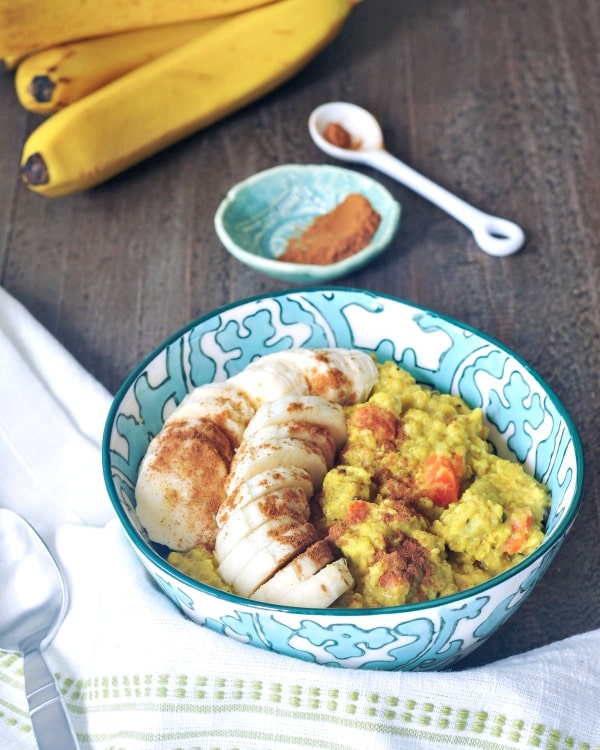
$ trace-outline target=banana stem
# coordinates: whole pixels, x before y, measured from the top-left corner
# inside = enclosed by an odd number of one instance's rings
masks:
[[[44,159],[40,153],[32,153],[27,159],[20,169],[22,180],[28,185],[33,186],[46,185],[49,181],[49,174],[47,166]]]
[[[30,92],[35,101],[39,103],[46,103],[51,101],[53,92],[55,88],[55,85],[51,79],[45,75],[38,75],[33,78],[30,84]]]

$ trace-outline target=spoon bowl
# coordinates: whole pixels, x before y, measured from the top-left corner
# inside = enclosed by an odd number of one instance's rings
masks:
[[[46,662],[43,651],[56,634],[67,608],[67,601],[65,585],[59,570],[47,547],[31,526],[18,514],[3,507],[0,511],[0,613],[0,649],[23,653],[25,686],[33,728],[39,748],[59,747],[63,750],[70,750],[79,747],[55,679]]]
[[[308,123],[309,133],[317,146],[331,157],[348,162],[362,163],[379,170],[397,180],[439,207],[468,228],[472,233],[476,244],[487,254],[498,257],[509,255],[518,251],[524,243],[525,237],[523,230],[513,222],[481,211],[414,170],[386,150],[380,125],[370,112],[354,104],[345,102],[331,102],[322,105],[311,112]],[[351,143],[348,149],[331,142],[325,135],[329,124],[339,125],[349,134]]]
[[[314,141],[319,148],[332,157],[345,161],[364,162],[367,154],[384,150],[384,142],[382,130],[376,118],[369,112],[363,108],[351,103],[341,102],[332,102],[320,106],[312,112],[309,121],[309,131]],[[344,148],[333,143],[326,137],[327,126],[332,123],[340,125],[351,137],[352,144],[350,148]]]

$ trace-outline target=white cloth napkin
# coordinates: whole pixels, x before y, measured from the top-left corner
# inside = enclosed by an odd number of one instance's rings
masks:
[[[471,747],[600,750],[600,631],[591,632],[483,667],[447,673],[393,673],[345,670],[316,666],[256,649],[218,635],[185,619],[145,574],[117,522],[104,489],[100,463],[100,441],[110,396],[17,301],[0,288],[0,505],[17,510],[35,526],[55,552],[70,587],[70,609],[56,638],[47,651],[47,659],[56,675],[82,748],[113,750],[163,749],[260,750],[322,748],[326,750],[361,750]],[[36,747],[25,699],[21,656],[0,651],[0,748],[30,750]]]

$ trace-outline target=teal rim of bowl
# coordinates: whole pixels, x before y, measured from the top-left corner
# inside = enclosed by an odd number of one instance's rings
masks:
[[[566,534],[570,530],[581,505],[585,472],[583,450],[579,433],[566,409],[546,381],[517,354],[499,341],[475,328],[452,317],[437,312],[429,308],[389,294],[351,287],[324,287],[281,290],[275,293],[266,293],[248,297],[217,308],[191,321],[161,343],[132,370],[116,393],[106,418],[102,444],[102,462],[105,484],[113,507],[130,541],[141,555],[149,560],[166,574],[186,585],[208,595],[234,603],[241,602],[256,609],[315,615],[330,614],[336,616],[372,615],[415,612],[453,603],[481,594],[514,576],[564,540]],[[188,576],[171,565],[140,537],[129,521],[113,488],[113,482],[110,470],[110,439],[116,414],[127,391],[152,360],[166,348],[195,326],[242,304],[293,294],[314,292],[340,292],[378,297],[403,304],[420,311],[433,314],[443,320],[478,336],[483,340],[499,348],[517,361],[544,390],[569,429],[579,470],[571,506],[559,522],[554,537],[550,540],[545,538],[541,545],[521,562],[483,583],[453,594],[422,602],[379,608],[310,608],[287,606],[260,602],[212,587]]]

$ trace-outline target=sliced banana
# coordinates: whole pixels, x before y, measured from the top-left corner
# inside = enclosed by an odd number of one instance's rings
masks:
[[[286,438],[301,440],[312,445],[322,454],[328,468],[332,468],[336,454],[336,445],[329,431],[323,426],[306,422],[288,422],[284,424],[269,424],[257,430],[250,435],[246,434],[244,440],[253,445],[258,445]]]
[[[225,525],[219,529],[216,536],[214,553],[218,560],[223,560],[235,547],[239,541],[264,523],[285,516],[289,516],[301,522],[308,520],[310,510],[307,497],[301,487],[288,487],[264,495],[253,502],[231,512]]]
[[[309,393],[320,396],[332,402],[344,405],[353,404],[366,400],[377,380],[377,366],[369,355],[358,350],[335,348],[314,349],[294,348],[271,356],[288,363],[300,371],[308,383]]]
[[[222,503],[216,516],[216,523],[219,528],[226,524],[231,513],[259,499],[267,494],[288,488],[300,488],[309,500],[314,491],[310,476],[306,470],[298,467],[275,467],[258,473],[240,485],[234,493],[228,496]]]
[[[266,470],[289,466],[305,469],[310,476],[314,489],[320,487],[327,470],[327,464],[321,453],[312,445],[304,441],[291,438],[285,438],[255,445],[244,441],[238,450],[232,462],[230,473],[225,483],[224,489],[227,496],[231,495],[241,484],[257,474]]]
[[[244,433],[244,441],[263,428],[275,425],[287,425],[291,423],[306,423],[326,428],[333,439],[337,450],[343,446],[347,437],[346,419],[342,408],[339,404],[333,403],[319,396],[311,395],[298,396],[292,394],[264,404],[258,409],[249,422]]]
[[[250,597],[255,600],[275,604],[279,603],[303,581],[307,579],[333,560],[333,554],[330,544],[325,540],[320,540],[306,550],[295,557],[273,576],[258,588]]]
[[[350,350],[336,349],[337,354],[343,358],[345,368],[349,376],[354,383],[356,389],[351,403],[361,403],[367,400],[371,393],[378,379],[378,369],[374,359],[369,355],[359,350],[353,349]]]
[[[244,370],[229,379],[229,381],[245,392],[256,408],[265,402],[273,400],[289,394],[296,394],[300,395],[308,393],[308,384],[302,372],[284,359],[280,359],[278,354],[265,356],[247,365]]]
[[[141,464],[136,487],[137,515],[151,539],[177,551],[184,551],[200,544],[214,545],[219,530],[223,529],[217,561],[231,572],[230,579],[244,572],[243,567],[257,552],[255,543],[275,520],[295,518],[297,524],[306,517],[306,502],[290,499],[301,497],[296,493],[289,494],[290,502],[278,519],[268,519],[255,528],[265,510],[257,501],[270,493],[296,487],[309,499],[318,488],[348,435],[342,406],[366,399],[377,379],[377,367],[370,356],[357,350],[326,348],[316,350],[296,348],[262,357],[226,381],[199,386],[189,393],[166,421],[162,431],[152,440]],[[236,564],[232,540],[240,537],[236,545],[245,546]],[[267,569],[274,549],[262,556],[262,569]]]
[[[231,585],[234,591],[242,596],[248,597],[262,584],[271,577],[283,566],[309,546],[317,541],[317,533],[313,525],[309,523],[291,528],[280,534],[269,544],[259,550],[255,556],[240,570]]]
[[[290,606],[317,608],[327,608],[354,585],[354,581],[346,563],[345,559],[341,558],[330,563],[308,578],[302,581],[277,603]]]
[[[175,421],[185,421],[201,419],[208,419],[219,425],[230,434],[233,444],[237,447],[241,441],[247,425],[254,414],[255,410],[245,393],[238,388],[230,381],[218,383],[211,383],[200,386],[188,393],[168,419],[166,425]]]
[[[316,532],[313,525],[286,515],[266,522],[241,539],[235,547],[224,559],[219,561],[218,571],[223,580],[230,585],[238,593],[245,595],[246,586],[243,582],[245,573],[254,580],[250,568],[253,560],[260,553],[268,549],[271,556],[277,556],[279,566],[285,564],[293,555],[298,553],[315,541]],[[239,584],[241,588],[237,589],[237,582],[240,575]],[[273,567],[272,573],[276,572],[277,567]]]
[[[137,516],[151,539],[176,551],[186,551],[199,544],[213,545],[217,529],[215,515],[225,497],[224,483],[236,448],[254,411],[246,396],[234,386],[226,382],[205,384],[192,390],[167,419],[160,433],[152,440],[140,466],[135,491]]]
[[[225,497],[224,487],[233,454],[233,448],[226,432],[209,420],[195,420],[189,423],[173,422],[163,429],[154,440],[152,450],[147,452],[141,463],[135,491],[137,516],[152,540],[165,545],[176,551],[186,551],[199,544],[212,544],[216,533],[215,515]]]
[[[342,407],[320,396],[291,394],[260,405],[248,424],[241,444],[232,462],[225,488],[227,498],[218,517],[219,529],[215,546],[215,555],[219,563],[219,571],[235,592],[248,597],[319,538],[313,524],[306,523],[301,527],[291,529],[294,540],[289,540],[290,529],[277,523],[275,519],[299,518],[297,504],[283,505],[279,502],[265,509],[260,501],[270,495],[249,502],[244,495],[252,497],[257,491],[256,485],[245,491],[245,487],[265,472],[290,468],[300,469],[308,475],[313,491],[304,495],[306,515],[302,518],[305,522],[309,515],[308,497],[320,486],[327,471],[333,464],[337,450],[344,444],[347,436],[346,420]],[[316,560],[321,567],[332,560],[331,550],[325,547],[320,554],[305,558],[295,569],[306,577],[317,572]],[[291,567],[282,584],[284,589],[293,591],[302,579],[295,575]],[[288,487],[284,492],[295,498],[304,494],[302,489]],[[241,496],[245,504],[236,510],[230,499]],[[254,557],[249,559],[250,549],[260,547]],[[267,537],[272,537],[271,543],[266,542]]]

